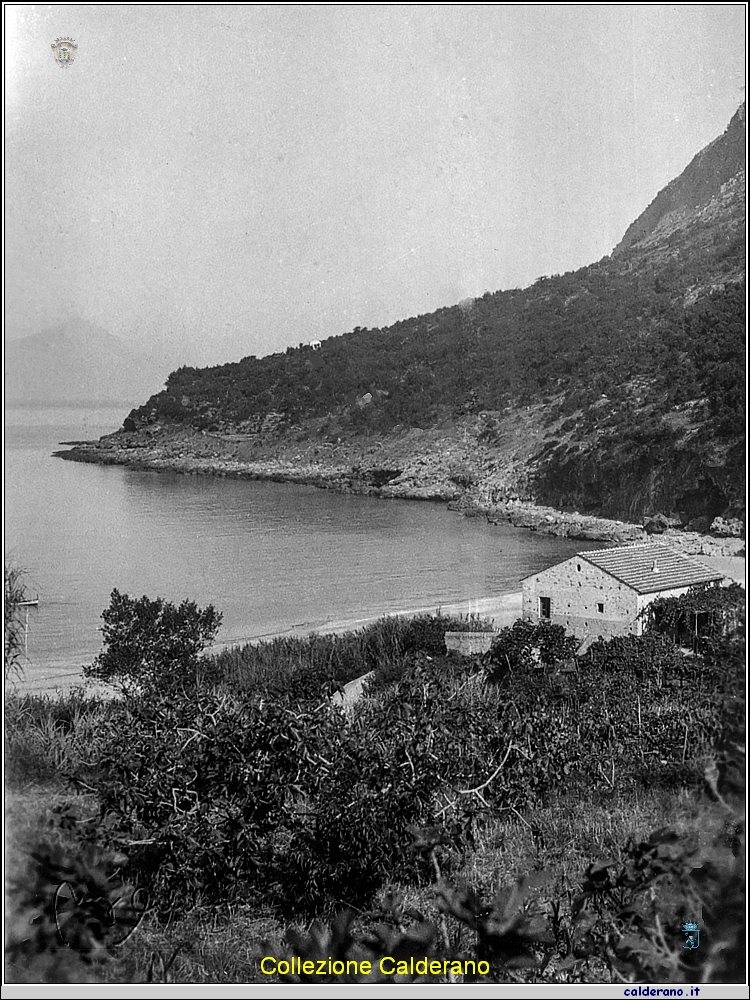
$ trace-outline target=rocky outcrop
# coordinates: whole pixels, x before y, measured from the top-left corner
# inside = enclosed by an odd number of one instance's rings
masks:
[[[708,519],[698,530],[707,531],[715,517],[734,518],[744,509],[744,448],[739,439],[722,447],[700,440],[692,430],[679,440],[647,441],[634,445],[593,437],[572,447],[562,443],[550,448],[538,459],[533,491],[537,498],[554,506],[565,508],[574,507],[625,519],[646,518],[648,533],[658,533],[670,526],[685,525],[697,518]]]
[[[284,482],[383,498],[440,501],[464,516],[485,516],[489,523],[507,522],[516,527],[559,537],[618,544],[643,540],[648,530],[641,525],[537,504],[513,491],[514,477],[501,474],[486,457],[475,460],[472,486],[461,489],[450,477],[450,469],[456,467],[444,440],[438,446],[421,439],[426,452],[421,455],[401,455],[407,468],[402,471],[388,464],[348,463],[341,455],[308,453],[290,458],[265,455],[254,460],[236,457],[241,450],[235,438],[227,439],[166,428],[151,428],[147,431],[111,434],[93,442],[79,442],[55,455],[66,460],[121,466],[136,470]],[[743,549],[744,524],[740,521],[717,518],[710,527],[719,538],[677,530],[678,521],[662,515],[650,520],[659,524],[664,541],[690,554],[735,555]],[[381,448],[374,452],[387,460]]]
[[[745,532],[745,525],[740,519],[736,518],[725,519],[721,517],[717,517],[712,522],[709,529],[712,534],[722,537],[744,538]]]
[[[688,214],[720,197],[724,186],[745,168],[745,105],[744,101],[733,117],[724,133],[699,152],[682,173],[664,188],[638,218],[628,228],[623,238],[613,252],[615,256],[621,254],[655,234],[658,228],[683,223]]]
[[[645,532],[650,535],[657,534],[663,534],[670,526],[674,526],[674,520],[660,513],[656,514],[645,517],[643,521],[643,527]]]
[[[576,513],[566,513],[550,507],[511,501],[487,512],[487,518],[493,524],[505,519],[515,526],[545,534],[566,538],[620,543],[641,540],[644,536],[644,531],[639,525]]]

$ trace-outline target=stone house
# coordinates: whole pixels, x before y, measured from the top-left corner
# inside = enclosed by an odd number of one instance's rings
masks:
[[[533,621],[547,620],[565,627],[567,631],[581,638],[585,644],[596,639],[628,634],[641,635],[644,623],[640,613],[657,598],[680,596],[696,585],[719,585],[724,577],[696,559],[682,555],[662,544],[648,543],[582,552],[548,569],[522,580],[522,618]]]

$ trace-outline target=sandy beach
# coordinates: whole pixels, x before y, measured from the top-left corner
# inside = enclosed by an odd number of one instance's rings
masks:
[[[491,620],[494,628],[498,629],[511,624],[521,615],[521,591],[510,594],[474,599],[436,606],[432,605],[393,612],[383,611],[356,618],[328,619],[322,622],[308,622],[292,625],[286,629],[275,632],[248,636],[245,641],[232,640],[214,644],[211,651],[218,652],[228,648],[271,641],[277,638],[303,638],[310,635],[338,635],[363,628],[385,617],[415,616],[421,614],[434,614],[439,612],[447,616],[474,615]],[[20,692],[51,695],[64,692],[76,687],[85,687],[93,693],[105,694],[109,691],[100,685],[87,684],[73,662],[61,668],[63,672],[51,677],[26,674],[21,678],[13,678],[11,686]]]
[[[521,616],[522,596],[521,591],[495,597],[478,598],[439,606],[428,606],[395,612],[376,614],[361,618],[330,621],[314,628],[295,627],[283,633],[283,635],[303,636],[313,634],[340,634],[362,628],[375,622],[384,616],[397,617],[411,617],[422,614],[441,614],[452,617],[474,615],[492,621],[496,629],[509,625]],[[274,638],[270,636],[263,639]]]
[[[437,606],[433,605],[396,611],[383,611],[358,618],[328,619],[324,622],[306,622],[291,626],[287,630],[248,637],[247,642],[260,642],[282,637],[302,637],[313,634],[341,634],[363,628],[386,616],[394,617],[441,613],[447,616],[462,616],[475,615],[493,622],[494,628],[499,629],[510,625],[522,615],[522,592],[518,591],[507,594],[490,597],[475,598]],[[698,556],[699,561],[711,568],[724,574],[725,582],[736,582],[745,587],[746,573],[746,561],[744,557],[734,556]],[[240,645],[237,640],[215,644],[217,649]]]

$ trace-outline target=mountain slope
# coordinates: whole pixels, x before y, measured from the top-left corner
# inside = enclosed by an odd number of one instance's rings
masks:
[[[118,445],[126,449],[175,430],[208,434],[240,462],[282,456],[324,466],[332,449],[356,466],[356,475],[387,483],[382,492],[394,496],[402,484],[430,483],[426,495],[466,495],[496,500],[521,494],[554,505],[630,519],[659,510],[687,522],[697,517],[732,516],[744,511],[745,168],[743,107],[723,134],[693,160],[632,225],[612,256],[574,272],[542,278],[528,289],[501,291],[380,329],[360,329],[324,341],[319,351],[302,345],[279,354],[206,369],[182,368],[170,375],[165,389],[129,413]]]
[[[720,194],[723,186],[745,171],[746,132],[745,127],[745,104],[743,103],[732,118],[724,134],[699,152],[679,177],[670,182],[656,197],[639,217],[628,228],[623,238],[613,252],[614,256],[620,254],[661,230],[661,236],[680,225],[685,225],[691,213],[698,209],[706,209]]]
[[[152,359],[133,350],[124,342],[83,321],[73,320],[24,339],[5,341],[5,398],[9,405],[73,405],[130,404],[147,394],[157,390],[167,373],[154,364]]]

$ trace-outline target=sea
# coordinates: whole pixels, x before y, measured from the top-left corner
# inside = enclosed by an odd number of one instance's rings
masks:
[[[325,623],[446,605],[518,592],[523,578],[592,545],[546,536],[449,512],[445,504],[345,495],[305,486],[136,471],[118,467],[67,462],[51,455],[64,441],[91,440],[120,427],[127,408],[26,408],[5,410],[5,561],[21,569],[29,597],[39,602],[28,610],[22,684],[27,689],[47,692],[81,683],[83,665],[91,663],[101,649],[101,615],[114,589],[132,596],[211,604],[224,616],[216,647],[239,644],[294,629],[325,629]]]

